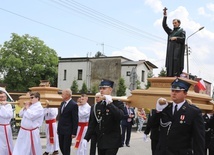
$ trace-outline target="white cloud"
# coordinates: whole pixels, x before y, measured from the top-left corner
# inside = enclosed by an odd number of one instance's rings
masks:
[[[214,3],[210,3],[205,6],[211,11],[214,12]]]
[[[198,8],[198,14],[203,16],[204,17],[208,18],[212,20],[214,20],[214,14],[213,16],[214,8],[214,3],[210,3],[205,6],[207,7],[202,7]]]
[[[136,47],[129,46],[127,47],[126,47],[120,51],[114,51],[112,52],[112,56],[121,56],[121,55],[125,57],[135,61],[140,60],[146,60],[148,59],[147,56]]]
[[[154,12],[162,12],[164,7],[162,4],[163,3],[159,0],[145,0],[145,4],[150,6],[152,8]]]
[[[204,16],[205,17],[209,17],[207,18],[212,17],[212,15],[207,13],[206,12],[204,7],[200,7],[199,9],[198,7],[198,14]]]

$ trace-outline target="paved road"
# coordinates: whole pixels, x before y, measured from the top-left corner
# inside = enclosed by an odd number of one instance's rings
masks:
[[[130,144],[131,147],[126,147],[126,146],[119,149],[118,154],[116,155],[137,155],[141,154],[146,155],[151,155],[150,143],[150,139],[148,142],[144,142],[142,138],[143,133],[136,133],[136,131],[132,131],[131,139]],[[46,139],[47,138],[41,138],[42,148],[43,148],[43,152],[45,151]],[[73,148],[73,144],[71,150],[71,155],[75,155],[75,150]],[[16,141],[16,140],[15,138],[14,141],[14,145]],[[73,143],[75,143],[74,141]]]

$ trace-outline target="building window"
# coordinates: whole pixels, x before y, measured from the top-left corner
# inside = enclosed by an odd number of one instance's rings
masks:
[[[82,80],[82,70],[78,70],[78,80]]]
[[[142,70],[141,81],[142,82],[146,81],[145,80],[145,71]]]
[[[67,74],[67,70],[64,70],[64,79],[62,80],[66,80]]]
[[[130,71],[127,71],[126,74],[126,76],[130,76],[131,75]]]

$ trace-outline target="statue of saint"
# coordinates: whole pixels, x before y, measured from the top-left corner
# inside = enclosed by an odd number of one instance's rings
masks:
[[[174,28],[173,29],[169,28],[166,22],[167,22],[167,8],[164,8],[163,11],[163,15],[164,15],[162,24],[163,28],[167,34],[168,36],[167,43],[166,60],[165,65],[168,77],[175,77],[175,76],[179,77],[183,70],[184,66],[184,60],[185,46],[185,42],[186,34],[184,30],[180,27],[181,21],[178,19],[174,19],[172,23]]]

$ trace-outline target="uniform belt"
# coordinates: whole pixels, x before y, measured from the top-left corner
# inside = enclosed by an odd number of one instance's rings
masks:
[[[28,131],[30,131],[30,135],[31,145],[33,155],[36,155],[34,144],[32,131],[36,130],[37,129],[39,128],[37,127],[32,129],[28,129],[21,126],[21,129]]]
[[[5,133],[6,139],[8,150],[9,155],[12,155],[10,147],[9,142],[8,136],[7,129],[6,129],[8,125],[11,125],[9,124],[0,124],[0,126],[3,126],[4,127],[4,131]]]
[[[83,132],[85,127],[88,126],[88,122],[80,122],[79,121],[78,126],[80,126],[80,127],[76,140],[75,148],[78,148],[82,137]]]
[[[53,127],[53,123],[57,122],[56,121],[56,119],[51,119],[53,120],[46,120],[46,124],[49,124],[49,138],[50,144],[54,144],[54,140]]]

